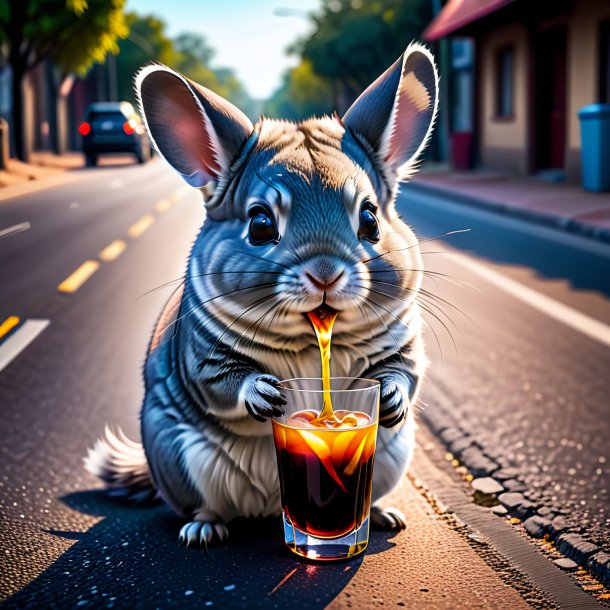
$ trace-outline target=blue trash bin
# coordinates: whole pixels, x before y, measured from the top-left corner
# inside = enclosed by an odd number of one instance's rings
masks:
[[[594,104],[581,108],[578,113],[581,126],[582,183],[586,191],[601,192],[610,191],[610,104]]]

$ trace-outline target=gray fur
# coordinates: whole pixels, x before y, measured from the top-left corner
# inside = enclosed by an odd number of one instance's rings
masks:
[[[395,212],[393,200],[395,172],[408,173],[431,130],[419,116],[407,146],[392,141],[396,128],[401,134],[413,110],[406,101],[412,93],[395,67],[373,85],[345,116],[349,129],[337,118],[324,117],[296,124],[262,118],[248,134],[240,112],[225,101],[220,111],[217,99],[163,67],[160,81],[154,66],[147,68],[137,81],[147,125],[161,154],[192,184],[217,183],[215,194],[205,203],[209,214],[191,251],[183,290],[173,296],[155,331],[145,368],[145,397],[142,409],[142,438],[152,484],[174,511],[193,522],[182,529],[180,538],[186,543],[207,543],[226,534],[224,524],[234,518],[279,515],[280,508],[277,470],[269,417],[281,411],[284,401],[278,386],[279,379],[320,376],[317,341],[303,314],[324,302],[340,311],[333,334],[332,376],[377,378],[381,383],[380,427],[374,475],[374,500],[388,493],[402,477],[412,455],[414,440],[413,406],[426,365],[419,308],[415,300],[422,278],[422,261],[414,234]],[[280,240],[260,247],[247,241],[249,205],[262,200],[276,218]],[[375,244],[358,238],[359,209],[365,197],[377,205],[381,239]],[[436,110],[436,70],[430,62],[431,77],[417,79],[415,95],[435,100],[426,115],[430,124]],[[193,143],[191,129],[168,130],[159,109],[172,108],[180,114],[170,122],[205,131],[204,143]],[[412,44],[396,65],[409,65],[409,54],[418,54],[418,63],[431,56]],[[377,522],[401,525],[401,518],[376,514]],[[166,96],[190,101],[182,107],[166,103]],[[341,277],[322,291],[310,277],[321,283]],[[168,90],[169,83],[184,88],[181,94]],[[422,94],[422,81],[431,91]]]

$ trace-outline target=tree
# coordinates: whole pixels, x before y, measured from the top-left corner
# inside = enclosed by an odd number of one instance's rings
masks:
[[[129,32],[129,36],[119,42],[119,50],[116,61],[117,65],[118,95],[120,100],[125,100],[135,103],[134,82],[134,76],[141,67],[152,62],[159,62],[172,66],[176,64],[179,58],[179,54],[174,47],[173,41],[166,33],[166,25],[162,20],[153,15],[141,16],[135,13],[127,13],[125,17]]]
[[[313,17],[315,29],[311,36],[296,43],[289,51],[302,55],[302,59],[310,62],[312,71],[332,83],[334,90],[334,105],[340,113],[344,112],[359,93],[385,69],[398,58],[410,41],[418,37],[432,17],[430,0],[378,0],[366,2],[362,0],[324,0],[321,12]]]
[[[249,96],[245,88],[232,69],[226,68],[211,69],[210,64],[214,56],[214,51],[207,43],[204,37],[193,33],[183,33],[175,39],[175,47],[179,55],[178,63],[173,67],[190,79],[206,87],[229,100],[243,111],[251,120],[256,120],[259,110],[259,104]]]
[[[302,60],[298,66],[290,70],[284,75],[283,84],[264,105],[264,112],[267,116],[299,120],[310,116],[328,114],[334,109],[334,96],[332,86],[329,80],[316,74],[313,69],[312,63],[308,60]]]
[[[117,39],[128,35],[128,29],[124,21],[123,8],[126,0],[0,0],[0,53],[4,61],[12,67],[12,94],[13,130],[16,154],[19,159],[27,161],[29,155],[24,138],[25,132],[23,105],[23,80],[27,73],[46,59],[52,59],[64,75],[73,72],[83,76],[94,62],[103,62],[107,54],[118,52]]]

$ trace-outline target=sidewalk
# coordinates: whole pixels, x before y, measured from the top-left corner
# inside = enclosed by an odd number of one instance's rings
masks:
[[[7,161],[7,169],[0,171],[0,188],[18,185],[54,175],[68,169],[72,169],[84,166],[84,158],[82,153],[78,152],[69,152],[62,155],[56,155],[47,151],[31,153],[30,162],[24,163],[16,159],[12,158]]]
[[[27,194],[70,182],[87,175],[79,171],[70,171],[85,168],[85,160],[83,154],[77,151],[71,151],[60,155],[56,155],[48,151],[31,152],[30,163],[25,163],[13,158],[8,160],[6,170],[0,170],[0,203]],[[135,163],[133,155],[127,154],[118,154],[114,155],[103,155],[98,162],[98,166],[132,165]]]
[[[522,218],[610,243],[610,193],[592,193],[584,191],[578,184],[550,183],[531,177],[527,178],[511,177],[483,170],[475,170],[467,172],[454,172],[443,166],[425,166],[409,186],[413,189],[450,198],[450,200]]]

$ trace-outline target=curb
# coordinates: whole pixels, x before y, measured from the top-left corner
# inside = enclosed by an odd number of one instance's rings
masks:
[[[417,192],[434,196],[480,209],[510,216],[566,232],[575,234],[605,243],[610,244],[610,229],[582,222],[569,217],[554,216],[526,209],[514,207],[475,196],[454,192],[449,189],[430,185],[415,181],[409,183],[407,189],[411,189]]]
[[[605,586],[610,587],[610,549],[601,549],[577,533],[571,531],[566,518],[560,515],[549,518],[551,511],[546,507],[537,505],[526,498],[527,488],[519,478],[519,470],[511,467],[501,468],[492,458],[487,455],[471,435],[463,431],[446,415],[434,409],[425,409],[422,414],[425,424],[459,463],[467,468],[471,478],[476,476],[473,486],[476,498],[487,485],[490,493],[480,494],[497,502],[491,510],[500,516],[507,514],[523,521],[524,530],[533,538],[546,538],[554,542],[556,547],[562,554],[587,570]]]

